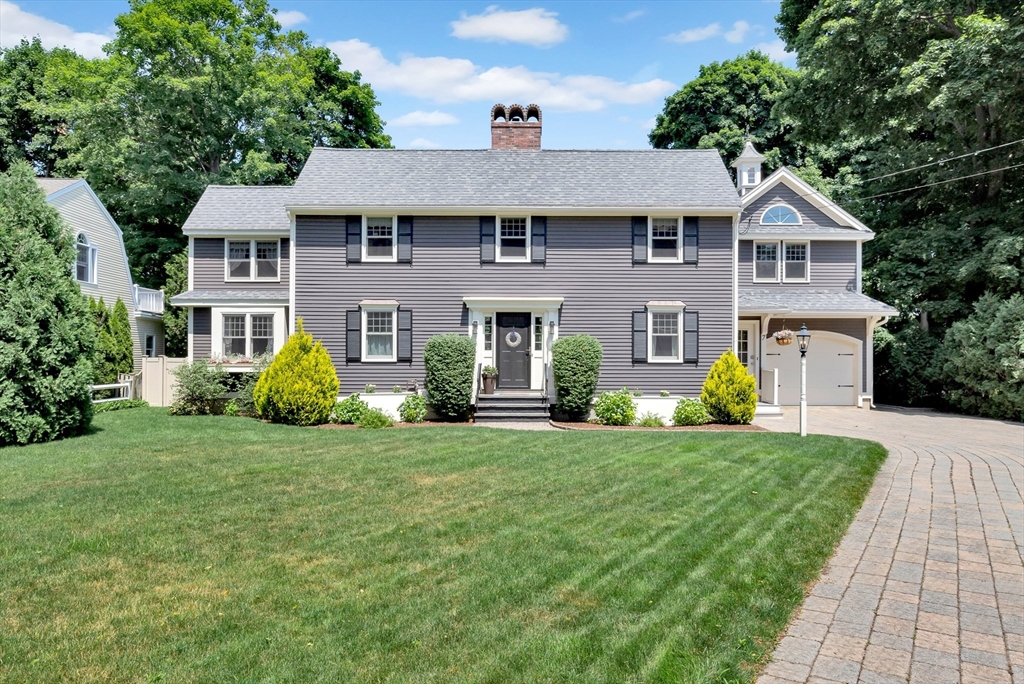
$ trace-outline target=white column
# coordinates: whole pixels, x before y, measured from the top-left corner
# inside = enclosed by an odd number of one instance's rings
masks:
[[[801,357],[800,405],[799,410],[799,424],[800,436],[806,436],[807,414],[806,389],[806,355],[802,352]]]

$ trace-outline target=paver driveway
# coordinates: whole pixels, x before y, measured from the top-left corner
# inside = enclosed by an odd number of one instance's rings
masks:
[[[1024,425],[923,411],[884,409],[869,411],[850,408],[817,407],[809,409],[809,432],[875,439],[891,451],[857,517],[776,650],[758,684],[805,682],[926,683],[971,682],[1024,684],[1024,442]],[[797,409],[787,409],[784,418],[760,418],[754,422],[772,430],[796,431]]]

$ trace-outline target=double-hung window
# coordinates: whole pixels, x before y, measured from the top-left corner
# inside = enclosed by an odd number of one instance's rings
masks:
[[[810,281],[809,266],[809,256],[810,246],[808,241],[785,241],[777,242],[754,242],[754,269],[753,278],[754,282],[775,283],[779,282],[792,283],[805,283]]]
[[[529,219],[525,217],[505,217],[500,219],[500,224],[497,255],[497,261],[514,261],[525,262],[530,260],[530,230]]]
[[[96,258],[97,250],[95,246],[91,245],[87,237],[83,232],[77,236],[76,243],[75,277],[77,281],[84,283],[95,283]]]
[[[223,317],[223,330],[222,334],[223,344],[223,355],[226,357],[239,356],[247,356],[246,314],[225,314]]]
[[[222,334],[223,356],[228,357],[245,357],[250,358],[261,354],[274,353],[274,314],[246,313],[230,313],[222,315]]]
[[[785,257],[783,278],[785,282],[806,282],[809,280],[808,257],[808,243],[804,242],[784,242],[784,253]]]
[[[753,278],[754,282],[777,282],[779,261],[778,256],[779,244],[776,242],[754,242],[754,271]]]
[[[679,261],[680,255],[679,222],[678,218],[652,218],[650,231],[650,261]]]
[[[363,361],[377,361],[392,362],[396,360],[396,334],[395,308],[363,308],[363,325],[364,337],[363,346],[364,352]]]
[[[276,239],[272,240],[226,240],[226,281],[279,281],[280,251],[280,241]]]
[[[364,218],[363,248],[365,261],[396,261],[395,241],[397,217],[393,216],[377,217],[369,216]]]
[[[681,336],[680,311],[650,311],[650,361],[674,362],[680,360]]]

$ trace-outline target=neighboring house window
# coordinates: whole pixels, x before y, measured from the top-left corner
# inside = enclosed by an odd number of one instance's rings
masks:
[[[537,315],[534,319],[534,351],[541,351],[543,343],[543,318]]]
[[[395,349],[395,332],[396,328],[395,321],[396,308],[392,307],[385,309],[363,309],[364,350],[363,361],[384,361],[391,362],[396,360]]]
[[[804,242],[793,243],[787,242],[784,245],[785,260],[784,265],[784,281],[791,282],[805,282],[809,280],[808,257],[808,243]]]
[[[84,233],[80,233],[77,237],[76,242],[76,252],[75,275],[77,281],[85,283],[95,283],[95,276],[97,248],[90,243],[87,237]]]
[[[651,218],[650,261],[679,261],[679,231],[678,218]]]
[[[500,218],[500,230],[497,259],[499,261],[529,261],[529,220],[523,216],[518,218]]]
[[[226,240],[226,281],[279,281],[280,240],[253,240]]]
[[[364,261],[395,261],[395,237],[397,217],[389,216],[387,217],[365,217],[363,241],[364,249]]]
[[[754,242],[755,258],[753,280],[756,282],[778,282],[778,242]]]
[[[242,314],[225,314],[223,317],[223,354],[228,357],[233,356],[246,356],[246,315]]]
[[[802,221],[799,214],[793,209],[786,205],[775,205],[766,210],[763,214],[761,220],[761,224],[766,225],[801,225]]]
[[[151,358],[156,356],[155,351],[155,335],[145,334],[144,355]]]
[[[273,315],[261,314],[253,314],[251,317],[251,356],[268,353],[273,351],[273,341],[274,337],[273,322]]]
[[[491,351],[493,347],[493,316],[484,316],[484,347],[485,351]]]
[[[680,361],[679,351],[681,346],[680,323],[680,311],[651,311],[650,316],[650,361]]]

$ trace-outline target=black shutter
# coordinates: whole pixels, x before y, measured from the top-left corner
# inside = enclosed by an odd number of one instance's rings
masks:
[[[362,251],[362,217],[358,215],[351,215],[346,217],[346,260],[350,263],[360,262]]]
[[[534,263],[545,263],[546,259],[546,236],[547,230],[546,217],[532,217],[531,222],[531,261]]]
[[[698,363],[699,341],[699,312],[684,311],[684,333],[683,350],[684,362]]]
[[[346,359],[349,361],[361,361],[361,310],[350,310],[346,312]]]
[[[633,362],[647,362],[647,314],[646,310],[632,312],[632,332]]]
[[[684,217],[683,222],[683,262],[695,264],[698,263],[699,217]]]
[[[397,313],[398,319],[397,361],[412,361],[412,310],[404,309],[400,308]]]
[[[632,217],[632,257],[633,263],[646,263],[648,252],[648,218],[645,216]]]
[[[397,261],[401,263],[412,263],[413,230],[413,217],[409,216],[398,216],[398,252]]]
[[[481,263],[490,263],[495,261],[495,217],[491,216],[482,216],[480,219],[480,259]]]

